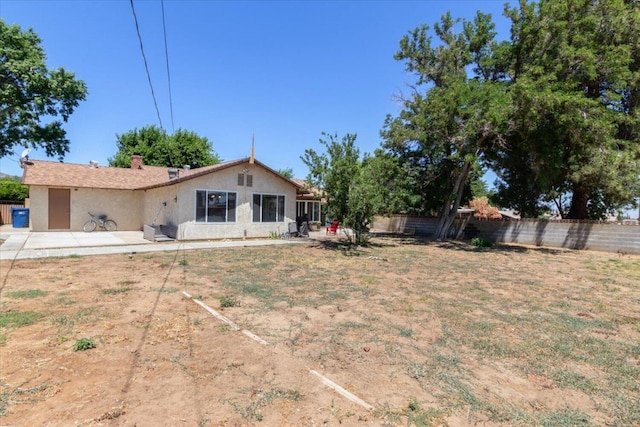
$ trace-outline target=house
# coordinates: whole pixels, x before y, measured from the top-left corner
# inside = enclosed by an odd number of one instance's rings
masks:
[[[142,230],[145,225],[164,225],[174,230],[175,238],[182,240],[267,237],[272,233],[284,233],[296,216],[296,197],[300,186],[257,160],[246,158],[194,169],[186,167],[179,169],[144,165],[142,156],[133,155],[130,168],[101,167],[92,161],[87,165],[31,160],[24,164],[23,183],[29,186],[30,227],[32,231],[63,230],[80,231],[86,221],[90,219],[88,212],[106,215],[118,223],[118,230]]]

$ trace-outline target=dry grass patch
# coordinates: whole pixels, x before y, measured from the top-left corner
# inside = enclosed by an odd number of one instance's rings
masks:
[[[640,425],[640,256],[505,246],[478,248],[462,242],[440,243],[417,239],[374,238],[369,246],[354,252],[331,241],[294,245],[91,257],[91,264],[75,258],[16,261],[7,278],[0,307],[0,333],[4,338],[0,383],[0,423],[97,425],[115,417],[120,425],[176,424],[197,425],[361,425],[502,425],[541,426]],[[238,325],[270,343],[265,347],[216,319],[180,292],[188,292]],[[309,371],[318,371],[375,408],[369,411],[322,385]],[[96,347],[89,351],[73,351],[73,342],[91,336]],[[19,313],[31,313],[28,321],[18,323]],[[101,266],[101,274],[92,274],[96,264]]]

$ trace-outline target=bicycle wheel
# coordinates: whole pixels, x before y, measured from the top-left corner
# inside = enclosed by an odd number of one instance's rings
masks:
[[[84,224],[83,229],[86,232],[92,232],[97,228],[97,224],[93,219],[88,221]]]
[[[107,220],[104,222],[104,226],[105,230],[110,232],[112,231],[116,231],[117,229],[117,224],[112,220]]]

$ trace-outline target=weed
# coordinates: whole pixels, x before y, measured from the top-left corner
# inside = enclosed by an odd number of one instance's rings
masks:
[[[126,286],[125,287],[104,289],[102,290],[102,294],[108,295],[112,295],[117,294],[129,292],[132,288],[133,287]]]
[[[367,328],[370,326],[368,324],[357,322],[352,321],[348,321],[340,324],[341,329],[362,329]]]
[[[403,337],[410,338],[412,337],[414,333],[412,329],[408,328],[401,328],[400,331],[400,335]]]
[[[576,426],[587,426],[591,425],[590,418],[588,415],[573,409],[566,409],[547,413],[538,417],[539,421],[539,425],[546,427],[569,426],[573,427]]]
[[[187,266],[189,264],[187,259],[182,259],[179,261],[179,265],[182,266]]]
[[[29,290],[15,291],[6,293],[6,296],[12,298],[34,298],[41,297],[46,295],[48,294],[44,291],[36,289],[31,289],[33,290]]]
[[[46,383],[30,388],[25,389],[21,387],[24,383],[12,389],[4,386],[7,384],[2,383],[3,388],[0,394],[0,416],[5,415],[7,406],[13,403],[19,403],[34,402],[34,396],[39,395],[50,387],[49,384]],[[26,395],[26,399],[22,397]]]
[[[224,296],[223,296],[219,298],[220,306],[220,307],[225,308],[235,307],[240,306],[240,302],[239,300],[232,297]]]
[[[263,260],[254,264],[254,267],[261,270],[265,269],[270,270],[275,267],[275,262],[270,260]]]
[[[244,407],[234,402],[229,402],[236,411],[243,417],[249,420],[258,421],[263,421],[263,416],[260,410],[276,399],[285,399],[295,401],[299,401],[301,397],[301,393],[297,390],[284,390],[279,388],[275,388],[268,391],[257,389],[251,391],[252,402],[248,406]]]
[[[66,296],[61,296],[52,301],[53,306],[54,305],[67,306],[74,305],[75,301],[71,299]]]
[[[96,307],[87,307],[78,309],[75,314],[71,315],[65,313],[57,315],[51,318],[51,322],[58,327],[58,333],[62,332],[71,333],[76,323],[87,323],[98,319],[95,313],[97,309]]]
[[[420,406],[416,399],[412,399],[403,414],[407,417],[407,426],[415,425],[417,427],[428,427],[437,424],[437,420],[445,415],[443,411],[432,408],[425,411]]]
[[[9,311],[7,312],[0,313],[0,327],[17,327],[28,326],[33,324],[44,315],[37,312],[29,311],[22,312],[18,311]]]
[[[253,296],[260,299],[265,300],[272,300],[274,293],[274,289],[271,287],[258,284],[243,284],[240,289],[242,293]]]
[[[95,348],[96,346],[95,341],[91,338],[81,338],[76,340],[72,348],[75,351],[84,351]]]
[[[68,341],[68,338],[65,336],[58,334],[54,339],[54,340],[57,344],[61,344]]]
[[[179,291],[179,289],[175,287],[163,287],[161,288],[152,288],[151,290],[155,292],[166,293],[174,293]]]
[[[582,391],[586,393],[590,393],[596,390],[597,388],[593,382],[584,376],[568,370],[557,370],[552,372],[550,376],[558,386]]]
[[[479,237],[476,237],[471,240],[471,244],[476,247],[481,248],[489,248],[493,246],[493,242],[487,239]]]

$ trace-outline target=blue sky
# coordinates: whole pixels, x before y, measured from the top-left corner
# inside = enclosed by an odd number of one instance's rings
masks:
[[[306,148],[323,150],[318,141],[322,133],[356,133],[360,152],[371,152],[381,144],[379,133],[387,114],[396,115],[400,111],[395,96],[406,91],[413,77],[404,71],[404,63],[392,59],[402,36],[421,24],[433,25],[448,10],[455,17],[472,18],[477,10],[492,14],[502,39],[509,36],[509,22],[501,15],[505,1],[225,1],[165,0],[164,4],[173,111],[172,125],[160,0],[135,0],[134,3],[163,127],[170,133],[179,128],[190,130],[210,140],[216,153],[226,161],[249,156],[253,135],[256,158],[275,169],[293,168],[295,177],[304,178],[308,171],[300,159]],[[68,1],[0,0],[0,16],[8,23],[33,28],[42,40],[49,69],[63,67],[87,83],[89,94],[64,126],[71,143],[65,162],[85,164],[94,159],[104,166],[116,152],[116,135],[148,125],[160,125],[145,70],[129,0],[89,1]],[[0,158],[0,169],[6,174],[21,175],[18,160],[22,148],[16,148],[16,155]],[[31,152],[32,159],[47,159],[43,149]]]

